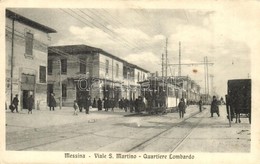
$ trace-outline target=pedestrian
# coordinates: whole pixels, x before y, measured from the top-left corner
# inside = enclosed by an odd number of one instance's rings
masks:
[[[89,109],[91,105],[91,100],[90,96],[87,96],[86,102],[85,105],[86,114],[89,114]]]
[[[51,108],[54,112],[56,105],[56,101],[54,95],[55,97],[54,93],[51,93],[51,95],[49,101],[49,107],[51,112]]]
[[[199,111],[202,112],[202,100],[200,99],[198,104],[199,106]]]
[[[126,113],[127,111],[127,109],[129,105],[129,102],[127,98],[125,99],[124,99],[123,103],[123,107],[125,111]]]
[[[134,103],[134,106],[135,110],[134,108],[135,112],[135,113],[139,113],[138,105],[139,103],[137,98]]]
[[[98,111],[102,110],[102,100],[99,98],[97,102],[98,107]]]
[[[183,118],[184,116],[186,105],[183,98],[182,97],[178,105],[179,114],[180,118]]]
[[[108,111],[109,105],[109,101],[107,97],[105,97],[104,101],[104,105],[105,111]]]
[[[119,101],[119,108],[122,109],[123,107],[123,100],[121,98]]]
[[[30,97],[28,99],[28,114],[31,113],[32,115],[32,109],[34,104],[34,100],[32,95],[30,95]]]
[[[132,98],[131,98],[129,102],[130,112],[132,113],[134,109],[133,110],[134,106],[134,102]]]
[[[213,95],[213,99],[211,103],[211,109],[210,107],[211,111],[211,117],[213,117],[213,113],[217,113],[218,117],[220,116],[219,111],[219,109],[218,104],[219,106],[218,101],[215,95],[214,97]]]
[[[79,107],[77,101],[78,100],[74,100],[74,106],[73,104],[74,111],[74,115],[78,115],[78,111]]]
[[[114,107],[115,109],[116,102],[114,98],[113,97],[110,101],[111,112],[112,110],[114,113]]]
[[[78,104],[77,102],[79,109],[79,111],[82,112],[83,105],[84,107],[82,95],[80,95],[78,100]]]
[[[97,107],[96,103],[96,99],[94,98],[92,105],[93,108],[96,108]]]
[[[18,110],[19,99],[18,98],[18,94],[16,94],[16,95],[13,99],[12,101],[13,107],[11,110],[13,112],[14,112],[14,108],[18,114],[19,113]]]

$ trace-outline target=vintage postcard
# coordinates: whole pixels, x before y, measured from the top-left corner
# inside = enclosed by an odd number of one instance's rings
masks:
[[[259,82],[258,73],[259,57],[260,1],[216,1],[210,0],[196,1],[139,0],[141,1],[130,0],[94,1],[90,0],[42,1],[24,0],[20,1],[2,0],[1,5],[1,79],[1,105],[1,140],[0,163],[246,163],[259,163],[260,141],[258,100],[259,94]]]

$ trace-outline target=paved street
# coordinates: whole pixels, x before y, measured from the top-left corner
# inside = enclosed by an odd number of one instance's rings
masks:
[[[210,119],[209,108],[207,105],[204,111],[199,114],[197,106],[188,106],[184,120],[180,119],[177,112],[164,115],[135,115],[116,108],[114,112],[97,111],[93,108],[90,114],[80,113],[77,116],[73,115],[73,108],[56,109],[55,111],[43,110],[34,110],[32,114],[27,114],[27,110],[24,110],[19,113],[12,113],[6,110],[6,150],[65,151],[89,151],[140,152],[250,152],[250,138],[251,134],[250,125],[247,118],[242,118],[242,123],[238,124],[234,124],[230,127],[226,118],[225,107],[223,106],[220,107],[220,117],[215,116]]]

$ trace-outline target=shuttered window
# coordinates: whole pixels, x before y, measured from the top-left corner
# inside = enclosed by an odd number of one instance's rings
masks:
[[[40,66],[39,75],[39,79],[40,83],[46,83],[46,67],[44,66]]]
[[[61,73],[63,74],[67,74],[67,59],[61,59]]]
[[[66,84],[62,84],[62,97],[65,98],[67,97],[67,85]]]
[[[79,58],[80,62],[80,73],[82,74],[86,74],[86,58]]]
[[[48,75],[52,75],[53,65],[53,60],[49,59],[48,62]]]
[[[26,32],[25,41],[25,51],[26,55],[28,55],[32,56],[33,54],[33,34],[28,32]]]

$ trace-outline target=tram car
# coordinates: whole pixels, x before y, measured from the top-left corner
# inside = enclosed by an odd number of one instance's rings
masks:
[[[232,122],[235,117],[236,123],[241,123],[240,116],[245,116],[249,118],[249,123],[251,123],[251,79],[231,79],[233,80],[228,80],[227,85],[226,105],[227,113],[227,118],[229,119],[230,127],[231,125],[231,120]]]
[[[150,114],[158,114],[160,113],[165,114],[170,111],[171,111],[176,107],[179,100],[178,101],[178,96],[180,91],[176,86],[171,83],[170,83],[163,79],[155,78],[151,78],[151,79],[141,82],[140,81],[141,87],[141,94],[145,101],[145,106],[146,106],[145,110]]]

